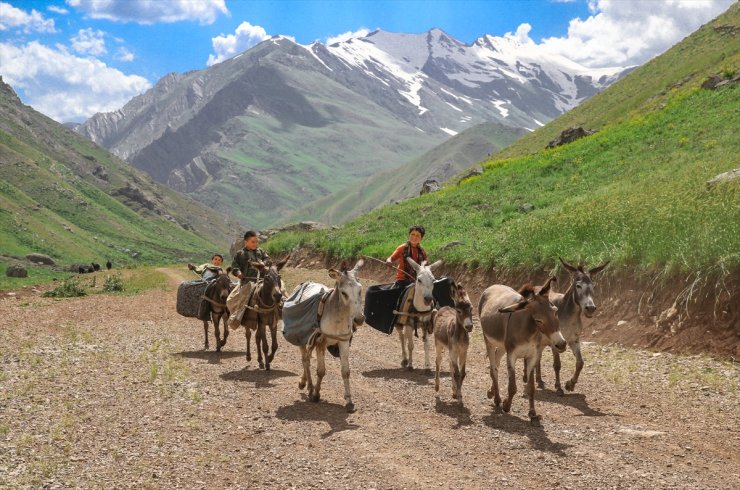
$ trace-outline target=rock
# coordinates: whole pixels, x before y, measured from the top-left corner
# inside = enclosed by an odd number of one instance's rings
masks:
[[[617,325],[618,327],[623,325],[627,324],[627,321],[621,320],[617,322]]]
[[[476,176],[482,175],[484,172],[484,170],[482,166],[476,166],[468,171],[466,174],[459,179],[458,184],[469,178]]]
[[[26,254],[26,259],[35,263],[40,263],[44,265],[56,265],[55,261],[50,257],[46,255],[38,253],[32,253],[27,255]]]
[[[716,74],[712,74],[701,84],[701,88],[704,89],[714,89],[723,80],[720,76]]]
[[[534,205],[533,205],[529,203],[524,203],[520,205],[516,208],[521,212],[526,213],[528,213],[534,210]]]
[[[445,251],[463,244],[465,243],[461,241],[453,241],[446,244],[439,249]]]
[[[734,181],[740,178],[740,167],[732,170],[719,174],[714,177],[706,182],[708,188],[710,189],[719,184]]]
[[[592,130],[587,130],[579,126],[577,127],[572,127],[565,130],[555,139],[549,142],[546,148],[554,148],[558,146],[570,143],[579,139],[593,134],[598,131]]]
[[[98,178],[107,182],[109,180],[109,176],[107,172],[103,166],[99,165],[98,164],[93,171],[93,175]]]
[[[19,264],[15,264],[7,268],[6,273],[6,277],[11,277],[24,278],[28,276],[28,272],[27,272],[26,268]]]
[[[426,179],[423,184],[420,193],[422,195],[438,191],[442,188],[440,184],[437,180],[433,179]]]

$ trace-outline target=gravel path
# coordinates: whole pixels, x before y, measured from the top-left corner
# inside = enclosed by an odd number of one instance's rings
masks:
[[[202,323],[176,315],[173,289],[131,296],[101,295],[61,300],[24,296],[0,298],[0,312],[5,324],[0,330],[0,488],[36,487],[163,488],[553,488],[740,488],[740,366],[700,356],[683,357],[588,343],[584,349],[586,364],[576,391],[560,398],[553,393],[550,353],[542,360],[548,389],[536,393],[537,410],[543,417],[541,428],[529,425],[526,400],[517,394],[511,414],[496,413],[485,394],[490,382],[480,329],[474,330],[462,407],[452,400],[450,380],[446,372],[436,397],[431,376],[420,369],[411,372],[401,369],[398,337],[384,335],[368,327],[360,328],[351,348],[352,391],[357,413],[344,412],[338,360],[329,357],[320,404],[309,403],[297,387],[300,368],[298,350],[281,339],[272,372],[258,371],[255,360],[245,363],[243,330],[233,332],[223,353],[203,352]],[[325,272],[289,269],[284,274],[290,288],[304,279],[328,281]],[[573,372],[573,357],[563,355],[565,380]],[[165,270],[173,283],[187,275]],[[415,360],[423,359],[423,346],[417,340]]]

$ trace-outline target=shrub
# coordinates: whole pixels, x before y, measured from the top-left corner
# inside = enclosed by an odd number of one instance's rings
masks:
[[[80,285],[78,281],[74,279],[69,279],[62,282],[62,284],[52,290],[48,291],[43,294],[43,297],[48,297],[63,298],[84,296],[87,294],[84,288]]]
[[[124,291],[124,286],[122,276],[119,274],[112,275],[106,276],[105,285],[104,283],[103,290],[105,292],[120,292]]]

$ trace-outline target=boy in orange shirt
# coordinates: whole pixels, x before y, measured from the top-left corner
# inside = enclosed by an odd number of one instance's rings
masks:
[[[395,260],[399,262],[396,275],[396,281],[393,287],[405,287],[415,281],[416,277],[416,273],[407,262],[406,257],[411,257],[416,263],[421,264],[422,261],[428,261],[428,257],[426,251],[422,248],[420,244],[425,234],[425,230],[423,226],[419,225],[412,225],[409,229],[408,241],[400,245],[386,261],[390,267]]]

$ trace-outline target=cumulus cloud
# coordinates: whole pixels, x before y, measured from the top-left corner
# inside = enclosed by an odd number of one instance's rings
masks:
[[[10,29],[21,29],[26,33],[36,32],[47,33],[56,33],[54,19],[45,19],[43,15],[34,9],[29,12],[15,7],[5,2],[0,2],[0,31],[4,31]]]
[[[52,5],[47,7],[47,10],[62,15],[66,15],[70,12],[68,10],[62,7]]]
[[[119,47],[115,57],[118,61],[129,62],[133,61],[135,59],[135,55],[125,47]]]
[[[331,36],[326,39],[326,45],[331,45],[339,42],[343,42],[353,38],[364,37],[369,34],[370,30],[366,28],[361,28],[355,31],[349,31],[339,34],[335,36]]]
[[[6,43],[0,43],[0,57],[3,61],[3,79],[17,90],[22,90],[25,102],[31,105],[37,110],[60,122],[81,122],[98,112],[108,112],[120,108],[133,97],[151,87],[150,81],[138,75],[127,75],[95,58],[80,58],[61,45],[50,47],[35,41],[22,46],[16,46]]]
[[[107,53],[104,36],[105,36],[104,32],[100,30],[95,30],[91,28],[87,28],[85,29],[80,29],[77,35],[71,38],[71,46],[76,52],[93,56],[98,56]]]
[[[93,19],[104,19],[119,22],[133,22],[141,24],[168,23],[188,20],[197,21],[201,24],[212,24],[220,14],[229,14],[224,0],[170,0],[166,1],[156,0],[66,0],[68,5],[83,12]]]
[[[223,61],[235,55],[248,49],[270,37],[263,27],[253,25],[245,21],[237,27],[234,34],[227,35],[223,34],[216,37],[212,38],[212,43],[215,54],[210,54],[206,64],[210,66]]]
[[[590,67],[625,66],[641,64],[664,51],[728,8],[736,0],[665,0],[646,2],[642,0],[589,0],[589,9],[592,15],[585,19],[575,18],[570,21],[567,36],[544,38],[539,44],[545,51],[561,55]],[[518,37],[523,24],[516,32]]]

